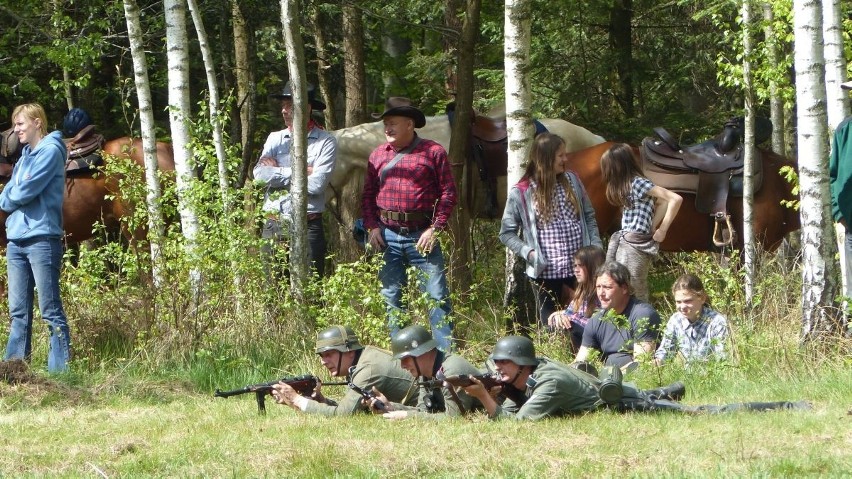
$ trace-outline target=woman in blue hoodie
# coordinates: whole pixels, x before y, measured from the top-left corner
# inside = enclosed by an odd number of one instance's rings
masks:
[[[24,146],[22,155],[14,167],[11,179],[0,194],[0,208],[9,215],[6,220],[8,276],[8,299],[11,321],[10,334],[3,360],[30,359],[34,300],[34,287],[38,290],[40,312],[49,329],[48,372],[66,371],[70,353],[69,329],[60,296],[59,279],[63,249],[62,208],[64,197],[64,168],[67,151],[59,130],[48,134],[45,110],[36,102],[15,107],[12,116],[15,134]]]

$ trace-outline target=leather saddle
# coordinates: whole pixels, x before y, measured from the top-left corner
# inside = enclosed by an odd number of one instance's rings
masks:
[[[694,145],[682,146],[662,127],[654,128],[656,137],[646,137],[642,143],[641,152],[643,173],[657,185],[673,191],[695,195],[695,208],[699,212],[711,215],[716,219],[718,231],[714,231],[714,242],[718,246],[729,245],[734,239],[734,233],[727,210],[728,197],[743,197],[744,148],[740,141],[743,123],[740,119],[732,119],[726,123],[723,131],[714,138]],[[761,161],[755,162],[754,190],[758,191],[762,185],[763,174]],[[766,127],[756,138],[758,143],[766,140]],[[768,129],[771,134],[771,122]]]
[[[68,158],[66,162],[66,171],[83,170],[89,169],[102,163],[100,152],[105,142],[104,137],[94,131],[95,127],[93,124],[85,127],[73,138],[64,140],[68,151]]]

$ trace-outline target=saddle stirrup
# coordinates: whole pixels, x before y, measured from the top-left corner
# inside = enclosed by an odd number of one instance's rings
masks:
[[[721,248],[729,246],[734,242],[736,233],[731,221],[731,215],[723,211],[712,215],[714,219],[714,227],[712,239],[714,246]]]

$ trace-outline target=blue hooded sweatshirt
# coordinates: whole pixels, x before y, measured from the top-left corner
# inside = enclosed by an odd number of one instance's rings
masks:
[[[45,237],[63,237],[62,218],[62,207],[64,199],[64,173],[67,150],[59,131],[54,131],[40,140],[34,150],[27,144],[23,149],[22,155],[14,167],[11,179],[0,194],[0,208],[10,215],[6,220],[7,237],[11,242]]]

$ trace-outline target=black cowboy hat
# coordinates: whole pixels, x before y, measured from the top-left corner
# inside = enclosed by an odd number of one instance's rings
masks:
[[[307,88],[308,100],[311,106],[314,111],[322,111],[326,109],[326,105],[321,101],[316,98],[316,93],[315,88],[312,84],[308,83]],[[279,99],[292,98],[293,94],[291,81],[287,81],[281,93],[270,94],[269,97]]]
[[[423,112],[417,108],[413,106],[411,100],[405,97],[389,97],[386,102],[385,106],[385,110],[382,114],[373,113],[371,117],[378,119],[388,116],[402,116],[414,119],[414,128],[421,128],[425,126],[426,122],[425,116]]]

